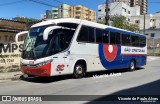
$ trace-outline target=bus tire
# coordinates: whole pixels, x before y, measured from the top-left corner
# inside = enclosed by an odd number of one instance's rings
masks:
[[[75,67],[74,68],[74,73],[73,74],[74,78],[77,78],[75,79],[79,78],[83,78],[85,74],[85,65],[81,63],[76,63]]]
[[[129,71],[134,71],[136,68],[136,64],[134,60],[131,60],[129,68]]]

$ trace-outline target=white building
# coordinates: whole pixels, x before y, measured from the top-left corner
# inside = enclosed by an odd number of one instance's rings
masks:
[[[123,2],[113,2],[115,3],[111,3],[110,2],[108,11],[110,16],[116,15],[117,13],[117,15],[121,15],[126,17],[140,15],[140,6],[137,6],[131,7]],[[102,5],[98,5],[98,19],[100,20],[104,20],[105,19],[106,11],[105,13],[106,9],[106,5],[104,4],[100,4]],[[129,20],[131,19],[127,18],[128,21],[131,21]]]
[[[147,14],[147,9],[148,5],[147,7],[148,2],[147,1],[149,0],[112,0],[112,2],[123,2],[131,7],[140,6],[140,13],[141,15],[146,14]]]
[[[42,19],[46,19],[46,13],[42,14],[41,14],[40,18]]]
[[[154,38],[152,37],[159,38],[160,38],[160,11],[158,14],[158,12],[155,14],[149,14],[145,15],[145,34],[148,38],[150,37]],[[139,27],[141,33],[143,33],[144,25],[144,15],[141,15],[137,16],[131,16],[129,17],[131,21],[130,22],[134,24],[137,24]]]
[[[66,18],[70,17],[69,12],[71,6],[67,4],[61,4],[59,7],[59,12],[58,10],[59,15],[59,18]]]

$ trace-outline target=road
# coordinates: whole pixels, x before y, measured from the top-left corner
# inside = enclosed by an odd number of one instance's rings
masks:
[[[103,95],[103,97],[107,96],[108,95],[156,95],[160,94],[160,58],[154,57],[149,57],[147,63],[147,65],[135,71],[131,72],[127,71],[128,70],[110,71],[94,73],[89,73],[85,78],[79,79],[73,79],[72,76],[59,76],[48,78],[32,78],[25,80],[21,80],[2,82],[0,84],[0,95]],[[102,75],[106,74],[107,75],[111,74],[112,73],[119,74],[116,76],[111,76],[99,78],[95,78],[92,76],[98,75]],[[73,103],[85,103],[89,104],[94,102],[92,101],[83,101],[79,102],[75,101],[73,102],[69,101],[71,102],[67,102],[68,104]],[[11,104],[21,104],[21,102],[0,102],[0,103]],[[53,101],[56,103],[67,103],[65,102],[61,102]],[[45,102],[41,103],[39,102],[36,104],[42,104]],[[46,102],[51,104],[53,103],[51,102]]]

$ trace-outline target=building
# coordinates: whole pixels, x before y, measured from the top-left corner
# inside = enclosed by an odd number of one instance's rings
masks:
[[[59,17],[58,12],[58,8],[52,8],[52,10],[45,10],[47,11],[43,14],[41,14],[41,19],[55,19]]]
[[[121,2],[113,2],[115,3],[110,3],[109,6],[108,12],[110,16],[117,15],[115,14],[120,15],[127,17],[127,20],[130,21],[130,18],[128,17],[133,16],[140,15],[140,7],[138,6],[131,7],[126,4],[127,3]],[[100,20],[104,20],[105,19],[106,11],[106,5],[104,4],[100,4],[102,5],[98,5],[98,19]]]
[[[69,10],[71,6],[66,4],[61,4],[58,9],[58,15],[60,15],[56,18],[69,18],[70,17]]]
[[[145,15],[145,36],[146,34],[147,38],[151,38],[155,37],[156,38],[160,38],[160,21],[159,16],[160,18],[160,13],[158,12],[155,14],[149,14]],[[137,16],[131,16],[130,19],[131,21],[130,22],[134,24],[137,24],[139,27],[141,33],[143,33],[144,25],[144,15],[141,15]]]
[[[85,7],[81,5],[71,6],[67,4],[62,4],[58,7],[60,8],[54,8],[51,10],[47,10],[46,13],[42,14],[41,17],[43,19],[49,19],[64,18],[75,18],[82,19],[90,21],[96,21],[96,13],[95,11]]]
[[[81,5],[77,5],[75,6],[71,6],[70,8],[70,12],[69,10],[70,14],[70,17],[73,18],[81,19],[91,21],[96,21],[96,12],[92,10]]]
[[[59,16],[58,12],[58,8],[52,8],[52,18],[58,18]]]
[[[41,20],[46,19],[46,13],[44,13],[40,15],[40,18],[43,19]]]
[[[160,18],[159,20],[160,16],[160,12],[155,13],[157,14],[149,14],[145,15],[145,34],[147,38],[148,53],[153,55],[155,54],[159,55],[158,54],[160,55]],[[130,19],[131,21],[130,22],[138,25],[139,26],[140,32],[141,33],[143,34],[144,32],[144,15],[141,15],[137,16],[131,16]]]
[[[15,43],[15,36],[18,32],[22,31],[26,31],[27,29],[27,25],[23,22],[13,21],[15,20],[0,19],[0,73],[3,72],[8,72],[15,71],[19,70],[21,51],[23,47],[23,41],[25,37],[26,36],[20,36],[18,40],[22,42],[19,44]]]
[[[140,14],[142,15],[143,14],[147,14],[147,0],[112,0],[113,4],[115,2],[123,2],[130,6],[131,7],[140,6]]]
[[[46,10],[46,18],[48,19],[52,19],[52,10]]]

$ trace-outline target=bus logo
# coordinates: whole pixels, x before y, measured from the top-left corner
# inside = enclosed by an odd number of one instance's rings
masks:
[[[30,66],[31,65],[34,64],[34,61],[29,61]]]
[[[109,45],[105,44],[107,45],[103,45],[103,48],[105,59],[110,62],[114,61],[114,59],[115,59],[117,55],[117,51],[118,49],[117,45]]]

